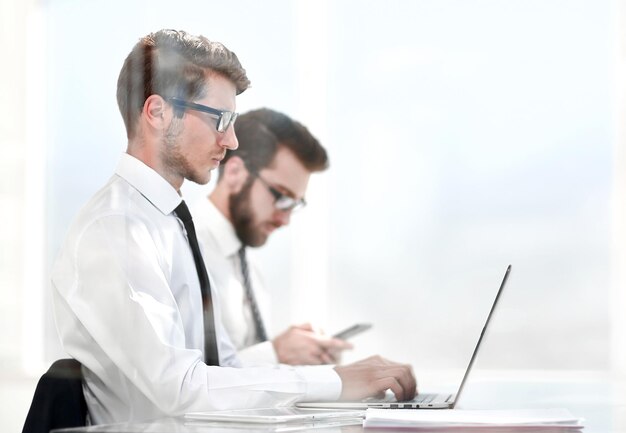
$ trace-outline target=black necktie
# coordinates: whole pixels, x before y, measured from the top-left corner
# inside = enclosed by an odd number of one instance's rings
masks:
[[[242,246],[238,253],[240,261],[241,268],[244,286],[246,294],[250,307],[255,325],[257,338],[262,342],[267,340],[267,335],[254,294],[252,289],[246,256],[245,246]]]
[[[216,337],[215,324],[211,294],[209,279],[202,257],[199,247],[195,229],[191,215],[187,206],[183,200],[176,208],[175,212],[184,225],[192,252],[200,284],[203,303],[205,338],[205,361],[207,365],[219,366],[219,358]]]

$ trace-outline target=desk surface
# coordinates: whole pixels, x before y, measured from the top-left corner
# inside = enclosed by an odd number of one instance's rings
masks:
[[[585,418],[583,433],[626,433],[626,383],[607,378],[579,379],[574,376],[566,380],[562,378],[536,380],[524,378],[524,380],[496,379],[469,382],[458,408],[469,409],[513,409],[536,408],[568,408],[575,416]],[[58,430],[54,433],[91,433],[95,432],[122,433],[148,432],[153,433],[235,433],[258,432],[314,431],[320,433],[332,432],[353,433],[361,432],[376,433],[371,429],[364,430],[360,425],[342,425],[318,423],[314,424],[262,425],[246,424],[190,422],[180,418],[168,418],[148,423],[135,423],[93,426],[82,428]]]

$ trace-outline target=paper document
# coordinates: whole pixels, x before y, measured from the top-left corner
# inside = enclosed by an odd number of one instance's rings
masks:
[[[583,419],[574,417],[567,409],[508,410],[428,410],[367,409],[364,424],[365,428],[398,428],[396,427],[419,429],[449,429],[474,427],[481,428],[493,428],[513,430],[540,428],[547,428],[551,430],[566,429],[579,429],[583,427]]]

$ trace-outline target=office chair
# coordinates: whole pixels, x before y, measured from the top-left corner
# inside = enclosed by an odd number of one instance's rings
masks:
[[[87,421],[87,407],[82,388],[82,379],[81,364],[73,359],[62,359],[54,362],[46,373],[42,375],[37,385],[33,399],[23,428],[22,433],[48,433],[52,429],[85,426]]]

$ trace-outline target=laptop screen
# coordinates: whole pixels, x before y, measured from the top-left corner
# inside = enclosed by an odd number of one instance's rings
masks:
[[[473,365],[485,333],[504,287],[506,283],[511,270],[511,264],[507,268],[498,291],[488,315],[485,323],[471,358],[460,385],[454,401],[452,405],[452,409],[457,404],[460,398],[463,389]]]

